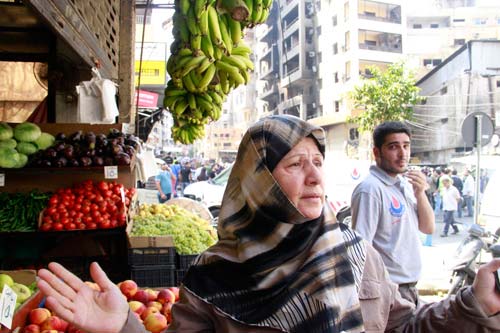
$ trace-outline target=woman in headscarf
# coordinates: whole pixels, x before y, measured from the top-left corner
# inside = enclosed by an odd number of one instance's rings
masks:
[[[385,331],[430,332],[460,331],[483,332],[500,329],[500,296],[495,291],[494,271],[500,267],[500,260],[494,260],[480,269],[473,287],[464,288],[452,299],[425,305],[418,309],[399,295],[396,285],[390,281],[379,255],[351,230],[338,223],[325,204],[322,164],[325,150],[324,131],[293,116],[273,116],[261,120],[249,129],[242,140],[224,196],[218,224],[219,242],[200,255],[186,275],[181,288],[181,300],[172,307],[173,322],[168,332],[381,332]],[[47,270],[40,270],[39,288],[48,295],[47,304],[63,318],[89,332],[144,332],[144,328],[130,311],[119,290],[96,264],[91,265],[91,277],[101,286],[102,292],[91,291],[83,282],[59,265],[52,262]]]

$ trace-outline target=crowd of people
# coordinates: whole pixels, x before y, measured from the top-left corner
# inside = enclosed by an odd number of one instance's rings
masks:
[[[322,129],[293,116],[282,115],[263,118],[249,128],[242,139],[227,185],[218,220],[218,242],[199,255],[187,272],[180,288],[180,300],[172,308],[172,321],[166,332],[297,332],[325,333],[330,332],[498,332],[500,328],[500,292],[496,289],[494,273],[500,268],[500,259],[494,259],[480,268],[472,285],[462,288],[456,295],[438,302],[424,303],[401,286],[397,279],[401,274],[397,269],[414,269],[408,261],[400,268],[393,265],[388,273],[387,257],[392,254],[381,244],[382,240],[364,239],[363,232],[380,223],[385,229],[392,228],[390,246],[407,242],[409,232],[431,232],[434,227],[433,211],[425,196],[425,178],[420,171],[409,172],[407,168],[410,152],[411,134],[402,123],[384,124],[374,132],[376,165],[371,171],[373,176],[352,195],[355,200],[359,195],[354,230],[337,221],[325,201],[324,163],[326,139]],[[47,296],[46,305],[66,321],[87,332],[146,332],[117,288],[96,262],[90,266],[91,277],[102,289],[97,291],[59,264],[52,263],[38,272],[38,287]],[[389,222],[370,210],[378,206],[390,211]],[[372,191],[387,192],[390,200],[369,197]],[[401,223],[413,224],[412,229],[401,230]],[[409,247],[408,251],[416,258],[420,253]],[[405,212],[416,216],[403,217]]]
[[[157,161],[161,161],[158,174],[150,178],[144,186],[147,189],[156,189],[158,192],[158,199],[160,203],[163,203],[171,198],[183,196],[184,190],[189,184],[200,181],[208,181],[218,175],[226,167],[224,163],[219,163],[213,160],[208,160],[185,157],[177,157],[170,152],[168,152],[157,157]]]

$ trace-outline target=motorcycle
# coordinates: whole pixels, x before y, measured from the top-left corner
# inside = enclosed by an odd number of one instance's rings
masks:
[[[478,268],[481,263],[477,260],[482,250],[492,253],[493,257],[500,257],[500,246],[496,242],[498,241],[499,235],[485,231],[482,227],[476,224],[474,224],[469,228],[467,237],[463,239],[459,246],[455,252],[450,264],[452,275],[450,279],[451,286],[448,292],[448,296],[455,294],[461,288],[467,285],[471,285],[474,280]]]

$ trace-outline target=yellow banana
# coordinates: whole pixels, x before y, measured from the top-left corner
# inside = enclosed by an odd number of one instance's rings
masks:
[[[230,55],[232,51],[233,45],[233,43],[230,35],[227,29],[227,25],[225,15],[220,15],[219,18],[219,25],[222,39],[224,47],[226,51],[226,54]]]
[[[215,60],[219,60],[221,59],[223,54],[221,48],[216,46],[215,48],[214,46],[214,56]]]
[[[210,35],[212,42],[216,45],[221,46],[222,42],[222,38],[220,29],[219,24],[218,14],[216,10],[212,5],[207,8],[208,12],[208,16],[209,26]]]

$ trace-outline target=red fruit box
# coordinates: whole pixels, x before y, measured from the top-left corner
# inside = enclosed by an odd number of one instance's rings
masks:
[[[15,331],[17,328],[21,328],[25,326],[30,311],[35,308],[39,307],[40,304],[44,296],[41,292],[37,291],[21,305],[15,313],[13,319],[12,324],[12,328],[10,329],[0,325],[0,333],[6,333]],[[0,273],[6,273],[12,277],[15,282],[24,284],[29,285],[36,281],[36,270],[18,270],[16,271],[0,271]]]

